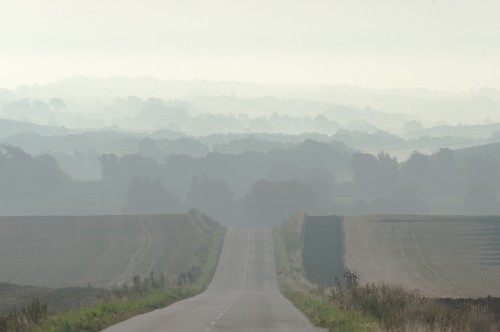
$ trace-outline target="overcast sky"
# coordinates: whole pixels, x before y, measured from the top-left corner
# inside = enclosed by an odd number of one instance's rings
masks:
[[[347,84],[378,88],[423,88],[460,91],[486,86],[500,88],[500,1],[495,0],[280,0],[39,0],[0,0],[0,87],[12,88],[22,84],[44,83],[75,75],[84,75],[102,77],[151,75],[166,79],[198,79],[285,83]]]

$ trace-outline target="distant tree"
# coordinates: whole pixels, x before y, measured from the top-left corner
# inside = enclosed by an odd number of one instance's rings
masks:
[[[332,206],[332,190],[335,177],[331,174],[332,178],[328,179],[324,177],[313,177],[305,182],[312,191],[313,191],[316,198],[315,209],[316,213],[324,214],[328,214],[335,213]]]
[[[374,155],[365,153],[357,153],[352,155],[351,162],[351,167],[354,179],[354,183],[364,188],[374,188],[377,184],[376,174],[378,166],[378,160]]]
[[[141,177],[160,178],[160,168],[157,162],[153,158],[142,156],[138,154],[130,154],[122,156],[119,160],[120,162],[121,177],[122,175],[122,181],[129,182],[136,177]]]
[[[401,172],[403,183],[408,186],[417,189],[418,191],[422,191],[427,192],[432,186],[433,182],[435,178],[435,174],[431,160],[429,156],[421,153],[417,151],[414,151],[406,162],[402,166]]]
[[[31,106],[27,98],[22,100],[4,104],[2,107],[2,112],[3,116],[10,118],[17,119],[29,119],[31,115]]]
[[[313,213],[317,210],[317,197],[313,190],[307,185],[298,181],[276,182],[272,182],[260,180],[253,185],[245,200],[246,200],[245,208],[248,215],[253,218],[253,225],[258,225],[270,227],[279,223],[295,212],[302,211]]]
[[[102,173],[101,177],[103,181],[111,181],[117,179],[119,176],[120,170],[120,166],[118,157],[114,154],[102,154],[99,159],[99,160],[101,164]]]
[[[70,181],[70,177],[60,170],[55,159],[47,155],[37,156],[33,157],[17,147],[2,144],[0,147],[0,199],[6,200],[17,199],[22,199],[39,195],[48,195]]]
[[[42,113],[46,113],[50,112],[50,108],[48,104],[44,102],[39,100],[35,100],[33,104],[32,109],[35,112]]]
[[[155,141],[158,148],[164,156],[168,154],[185,154],[196,157],[201,157],[206,155],[210,152],[210,148],[206,145],[194,139],[183,137],[181,137],[173,140],[169,139],[160,139]]]
[[[427,204],[425,200],[417,195],[413,189],[409,187],[402,187],[397,190],[390,198],[378,197],[374,199],[370,202],[370,205],[366,211],[369,213],[382,214],[420,214],[428,212]]]
[[[386,192],[392,192],[399,184],[399,166],[396,158],[392,157],[387,153],[382,151],[377,154],[378,164],[378,174],[379,185],[381,189]]]
[[[311,190],[316,194],[319,211],[326,213],[331,210],[331,199],[332,189],[335,183],[335,175],[328,170],[322,169],[305,170],[300,168],[294,164],[288,163],[274,163],[271,167],[267,175],[268,180],[276,182],[297,181],[308,185]]]
[[[423,198],[419,197],[415,191],[411,188],[407,187],[402,187],[390,198],[391,210],[392,213],[407,214],[419,214],[426,213],[428,210],[426,202]]]
[[[296,165],[291,163],[278,162],[272,165],[267,175],[267,178],[272,181],[278,182],[283,181],[302,181],[306,180],[308,176],[307,172]]]
[[[187,120],[189,117],[187,110],[178,106],[166,106],[161,99],[153,98],[149,98],[145,105],[134,117],[137,124],[147,125],[150,129],[152,127],[157,128],[159,125],[163,128],[172,128],[176,122]]]
[[[147,137],[138,142],[138,148],[137,152],[141,155],[147,157],[152,158],[158,161],[162,160],[164,157],[163,153],[158,147],[155,141]]]
[[[472,157],[467,159],[466,164],[466,176],[469,183],[482,183],[487,184],[496,190],[500,190],[500,161],[495,158],[491,156],[485,157],[477,156],[479,157]]]
[[[99,159],[101,163],[102,173],[102,179],[107,182],[112,183],[120,187],[129,183],[136,177],[147,177],[158,178],[160,174],[160,168],[158,164],[154,159],[142,156],[138,154],[133,154],[125,155],[119,158],[114,154],[103,154]]]
[[[62,99],[58,98],[52,98],[49,102],[50,106],[56,111],[61,111],[65,109],[66,108],[66,104]]]
[[[453,152],[447,148],[443,148],[431,156],[431,160],[435,176],[433,183],[434,188],[434,192],[443,195],[450,195],[455,196],[463,190],[463,184],[465,181],[463,172],[458,165]]]
[[[61,171],[55,158],[49,155],[45,154],[40,156],[35,157],[34,160],[37,169],[36,172],[36,179],[35,183],[38,188],[41,192],[49,192],[56,189],[61,187],[65,184],[70,182],[70,177],[66,174]]]
[[[362,192],[377,195],[386,195],[394,190],[399,185],[399,170],[397,160],[389,155],[389,154],[382,151],[375,156],[371,154],[363,153],[357,153],[352,155],[351,162],[351,168],[354,178],[354,183]]]
[[[31,156],[22,150],[18,148],[8,145],[0,145],[0,192],[2,201],[6,201],[23,196],[29,193],[28,188],[33,186],[34,176],[34,164]]]
[[[366,201],[358,199],[352,205],[352,210],[349,212],[352,214],[360,215],[369,213],[373,213],[372,208]]]
[[[409,132],[414,131],[422,130],[424,128],[421,122],[416,120],[413,120],[409,121],[404,124],[404,129]]]
[[[368,213],[377,214],[388,214],[393,213],[393,209],[395,208],[391,203],[390,199],[383,197],[378,197],[370,201],[369,207],[367,211]]]
[[[212,179],[205,174],[201,176],[194,176],[191,182],[188,195],[188,199],[190,206],[197,209],[218,220],[226,221],[228,214],[233,208],[234,195],[230,187],[226,181]]]
[[[472,214],[485,215],[492,214],[496,214],[499,212],[499,208],[497,200],[497,192],[490,186],[484,183],[472,183],[469,187],[463,201],[464,206],[467,213]]]
[[[164,101],[161,99],[153,97],[151,97],[147,99],[146,104],[149,106],[162,106],[164,105]]]
[[[137,111],[143,108],[144,106],[144,101],[140,98],[136,96],[129,96],[127,99],[127,104],[128,108],[134,111]]]
[[[313,125],[315,130],[326,134],[330,134],[330,135],[335,132],[340,128],[340,126],[337,122],[328,120],[324,115],[320,114],[315,117],[313,121]]]
[[[158,179],[155,179],[151,181],[147,178],[141,178],[137,177],[133,181],[128,189],[126,203],[123,209],[123,213],[128,214],[158,214],[179,213],[182,209],[179,199],[173,194],[166,189]]]

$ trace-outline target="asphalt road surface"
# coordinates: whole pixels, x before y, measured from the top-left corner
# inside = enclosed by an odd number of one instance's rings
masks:
[[[313,327],[303,315],[286,299],[282,296],[277,287],[272,236],[271,231],[263,231],[229,230],[226,235],[225,241],[215,275],[207,290],[198,296],[178,302],[166,308],[137,316],[104,330],[108,332],[132,332],[139,331],[150,332],[165,331],[188,332],[220,332],[224,331],[235,332],[279,332],[324,331]]]

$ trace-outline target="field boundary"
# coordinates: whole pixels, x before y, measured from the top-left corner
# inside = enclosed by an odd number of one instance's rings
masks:
[[[314,285],[307,280],[303,267],[302,260],[303,243],[301,238],[305,215],[301,213],[298,213],[280,225],[272,229],[273,236],[278,286],[281,293],[317,327],[325,328],[331,331],[379,331],[381,330],[375,320],[368,316],[364,315],[358,311],[346,311],[342,310],[337,306],[332,304],[327,293],[323,287]]]

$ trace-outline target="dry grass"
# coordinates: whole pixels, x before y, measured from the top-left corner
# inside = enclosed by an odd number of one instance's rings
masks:
[[[455,300],[449,299],[445,302],[441,299],[424,297],[417,291],[409,291],[402,288],[381,283],[377,284],[371,283],[363,285],[359,283],[359,278],[355,273],[347,272],[345,276],[346,282],[342,284],[338,283],[334,288],[329,289],[330,302],[344,310],[353,311],[360,311],[373,317],[379,321],[383,327],[390,331],[500,331],[500,320],[495,314],[495,306],[488,301],[477,302],[473,300],[458,306]]]
[[[44,320],[48,317],[48,306],[46,303],[42,303],[37,299],[33,299],[31,303],[27,306],[22,306],[20,310],[15,310],[11,311],[8,315],[4,317],[0,317],[0,332],[9,331],[24,331],[34,324],[36,324]]]

